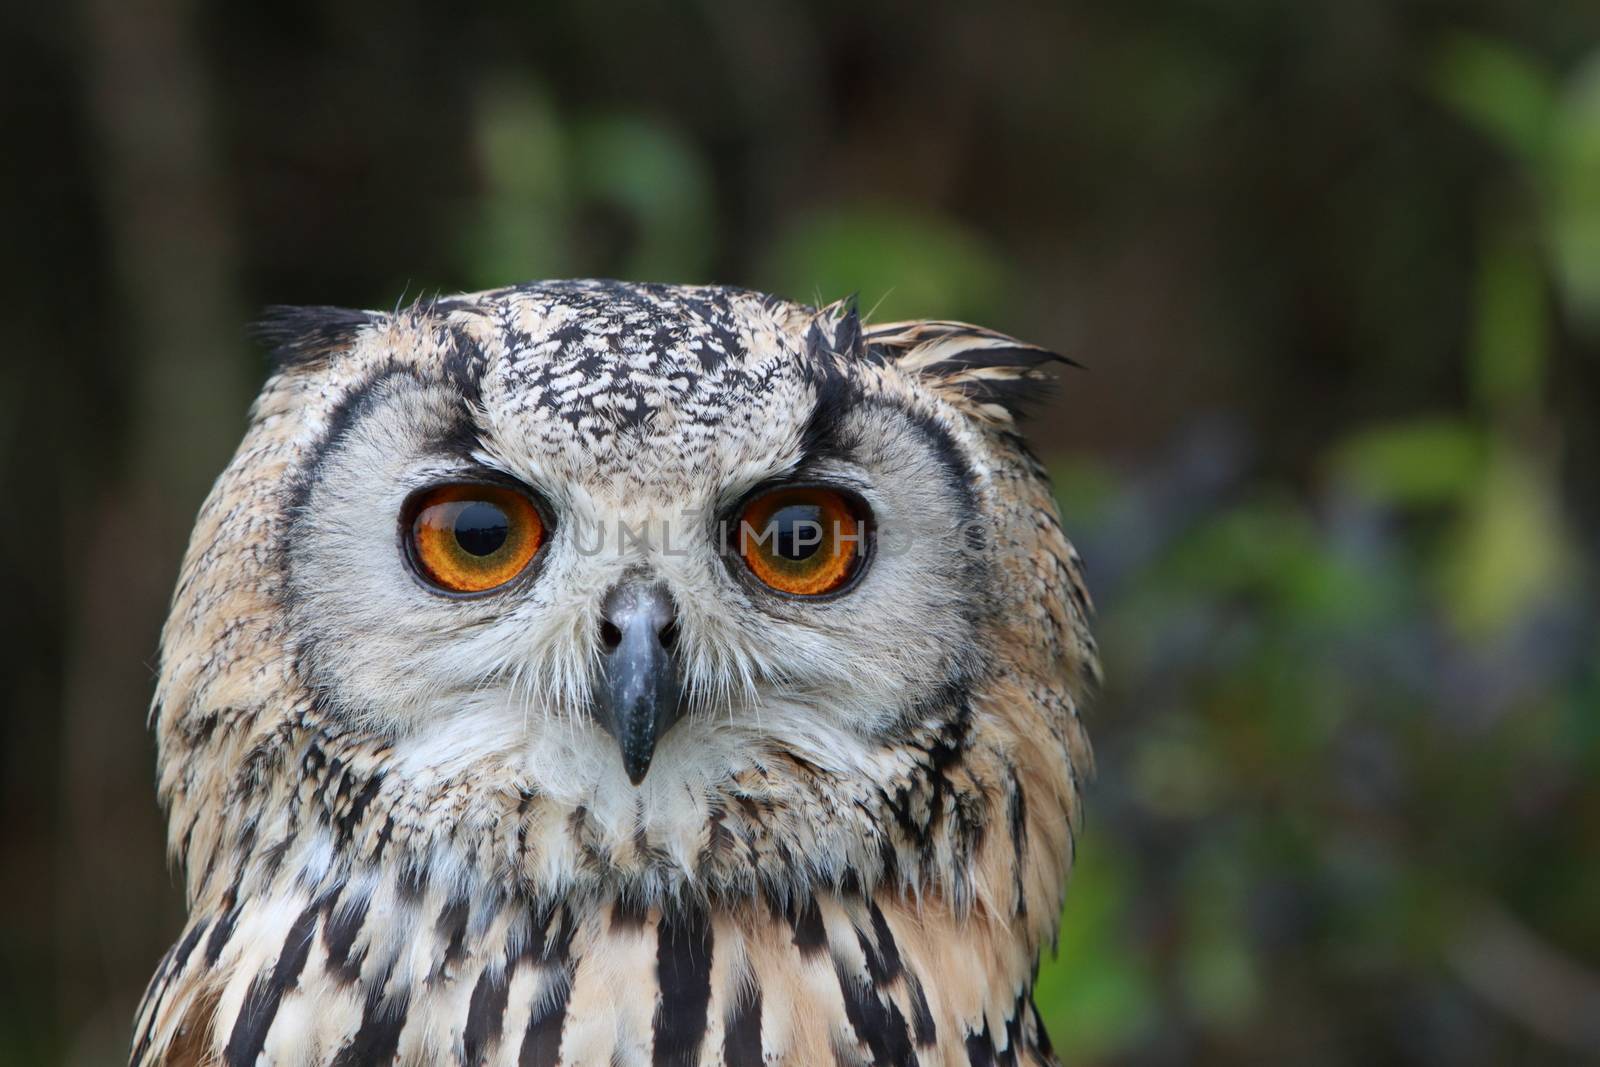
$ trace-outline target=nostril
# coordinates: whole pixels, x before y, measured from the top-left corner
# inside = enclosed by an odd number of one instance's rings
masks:
[[[608,620],[602,620],[600,626],[600,639],[608,651],[613,651],[619,647],[622,639],[622,634],[619,628]]]
[[[659,631],[658,638],[663,648],[670,652],[674,648],[679,636],[679,629],[676,619],[671,619]]]

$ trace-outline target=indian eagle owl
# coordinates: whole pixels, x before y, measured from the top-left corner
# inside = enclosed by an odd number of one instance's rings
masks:
[[[865,326],[848,304],[815,309],[744,290],[584,281],[530,284],[377,313],[318,308],[279,310],[261,328],[277,355],[242,442],[198,517],[166,627],[153,719],[171,853],[184,874],[188,924],[153,976],[135,1023],[134,1065],[1050,1064],[1054,1060],[1031,995],[1041,953],[1054,936],[1090,754],[1077,712],[1096,670],[1086,593],[1043,472],[1018,435],[1013,415],[1057,356],[981,328],[941,320]]]

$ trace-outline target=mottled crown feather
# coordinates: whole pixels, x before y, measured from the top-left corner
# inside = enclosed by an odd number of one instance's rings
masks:
[[[889,362],[928,381],[971,413],[992,422],[1011,423],[1048,394],[1052,365],[1082,366],[1076,360],[983,327],[948,320],[911,320],[868,326],[862,322],[854,295],[819,309],[809,340],[810,355],[818,362],[820,384],[825,385],[850,360]],[[274,305],[267,307],[249,334],[268,348],[275,371],[318,365],[335,352],[352,344],[361,329],[383,321],[382,313],[332,306]],[[825,325],[831,327],[831,337],[820,328]]]

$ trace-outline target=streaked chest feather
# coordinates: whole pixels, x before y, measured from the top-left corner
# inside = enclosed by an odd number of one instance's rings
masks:
[[[771,902],[728,908],[695,904],[643,909],[616,900],[586,903],[474,902],[429,891],[409,897],[404,887],[365,896],[351,887],[197,919],[157,972],[162,993],[148,1005],[135,1062],[254,1064],[728,1064],[1040,1064],[1053,1062],[1031,1001],[1031,963],[1008,924],[975,914],[959,922],[937,903],[826,893],[787,904]],[[210,1038],[184,1031],[212,1013],[225,1022]],[[165,1046],[191,1058],[139,1059]]]

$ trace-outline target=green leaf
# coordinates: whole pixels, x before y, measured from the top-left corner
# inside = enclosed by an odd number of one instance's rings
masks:
[[[1547,224],[1558,276],[1567,305],[1580,325],[1592,335],[1600,335],[1600,53],[1596,53],[1568,84],[1555,119],[1551,173],[1552,195]]]
[[[1534,606],[1559,594],[1570,578],[1572,561],[1557,488],[1547,462],[1521,449],[1503,443],[1495,450],[1484,477],[1441,568],[1444,600],[1459,627],[1470,636],[1487,637],[1525,616]]]
[[[713,217],[710,200],[710,178],[701,160],[676,132],[658,123],[638,118],[610,117],[579,125],[574,140],[576,192],[583,203],[603,205],[621,212],[632,233],[618,263],[597,263],[589,270],[641,280],[684,282],[704,280],[712,245]]]
[[[1129,929],[1128,905],[1136,893],[1125,857],[1113,852],[1115,841],[1096,838],[1091,831],[1080,843],[1062,921],[1057,957],[1043,963],[1035,989],[1035,1000],[1053,1044],[1065,1061],[1099,1057],[1132,1047],[1155,1026],[1157,993],[1148,963]]]
[[[857,205],[832,209],[814,216],[780,238],[767,260],[764,275],[771,290],[795,299],[823,302],[857,293],[862,309],[878,320],[915,317],[965,318],[982,321],[1002,317],[1002,302],[1007,274],[999,257],[981,237],[948,220],[889,206]]]
[[[1514,232],[1514,227],[1493,226],[1480,255],[1471,371],[1475,394],[1492,411],[1525,410],[1538,403],[1546,359],[1548,323],[1545,290],[1545,275],[1537,250]]]
[[[1354,434],[1337,447],[1328,460],[1331,473],[1338,482],[1375,503],[1410,507],[1458,502],[1475,489],[1483,472],[1487,449],[1484,434],[1460,418],[1440,415],[1373,427]]]
[[[1241,913],[1246,886],[1237,866],[1239,856],[1233,847],[1215,845],[1199,850],[1192,868],[1185,876],[1186,931],[1178,963],[1178,975],[1185,998],[1193,1015],[1211,1028],[1226,1029],[1243,1023],[1258,1010],[1263,996],[1257,968]],[[1224,870],[1216,870],[1222,864],[1230,865]]]
[[[541,87],[520,79],[492,79],[481,93],[475,114],[474,145],[484,188],[480,198],[462,224],[461,257],[469,284],[487,288],[536,277],[558,277],[571,273],[572,263],[565,220],[569,214],[567,140],[559,119]]]
[[[1491,39],[1465,33],[1449,35],[1437,48],[1428,69],[1429,80],[1436,96],[1495,140],[1503,148],[1539,171],[1546,154],[1557,92],[1550,74],[1516,49]]]

